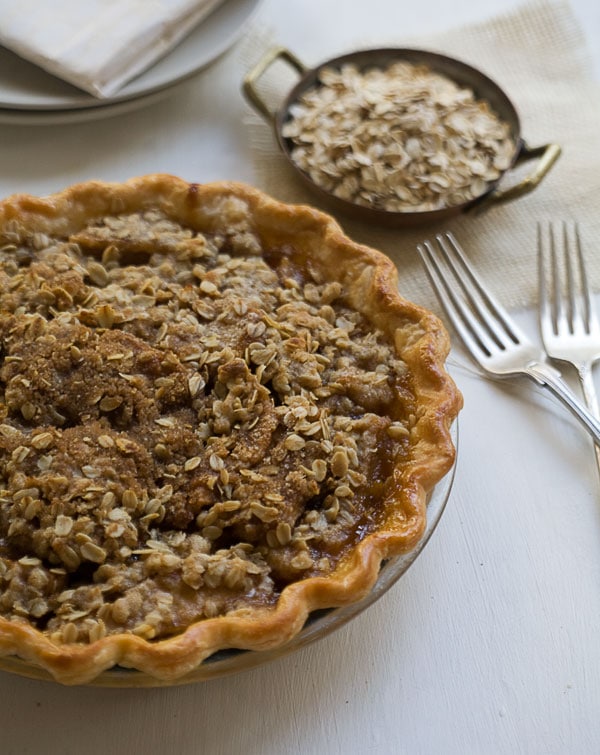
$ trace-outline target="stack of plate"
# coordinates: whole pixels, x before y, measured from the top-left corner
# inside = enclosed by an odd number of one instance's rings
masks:
[[[4,48],[0,48],[0,124],[29,125],[42,125],[78,122],[121,114],[151,103],[168,93],[170,89],[200,72],[232,46],[238,40],[261,0],[226,0],[171,52],[142,74],[127,84],[113,97],[100,100],[49,74]]]

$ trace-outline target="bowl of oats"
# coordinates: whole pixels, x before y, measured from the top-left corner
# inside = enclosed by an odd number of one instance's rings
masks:
[[[310,68],[286,48],[278,47],[269,50],[244,79],[243,91],[250,104],[272,125],[279,147],[298,177],[331,209],[365,221],[394,226],[434,222],[476,208],[484,208],[516,199],[536,189],[562,152],[557,143],[531,147],[523,140],[518,112],[504,91],[482,72],[457,59],[425,50],[392,48],[371,49],[349,53]],[[290,65],[300,78],[274,109],[259,90],[259,82],[277,60]],[[503,178],[520,164],[535,160],[533,171],[504,188]]]

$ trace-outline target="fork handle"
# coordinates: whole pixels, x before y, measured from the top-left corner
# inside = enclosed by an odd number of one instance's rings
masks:
[[[549,389],[571,412],[583,425],[591,435],[596,444],[600,446],[600,422],[583,404],[571,390],[562,378],[558,371],[546,363],[542,362],[533,362],[523,371],[530,377]]]
[[[586,405],[589,410],[594,416],[598,417],[600,413],[599,408],[598,397],[594,381],[592,367],[593,369],[593,361],[587,360],[577,365],[577,370],[580,383],[583,393]],[[596,445],[594,447],[597,468],[600,473],[600,446]]]
[[[598,417],[600,414],[598,402],[598,398],[592,372],[592,362],[586,362],[578,366],[578,373],[586,404],[589,410],[594,416]]]

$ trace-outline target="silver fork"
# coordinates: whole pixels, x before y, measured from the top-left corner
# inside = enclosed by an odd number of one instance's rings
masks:
[[[593,378],[592,369],[594,362],[600,359],[600,324],[593,306],[585,266],[578,226],[574,223],[570,233],[568,224],[562,222],[562,255],[558,254],[554,228],[550,223],[546,231],[538,224],[537,233],[539,288],[539,318],[540,330],[545,349],[550,358],[570,363],[577,371],[586,404],[591,413],[598,417],[599,412],[598,399]],[[600,471],[600,448],[596,447],[596,461]]]
[[[447,232],[436,236],[436,246],[427,240],[417,246],[428,276],[449,319],[473,358],[488,375],[498,378],[507,378],[524,374],[540,385],[549,389],[573,414],[584,426],[595,440],[596,444],[600,444],[600,422],[581,402],[562,379],[560,373],[546,362],[546,354],[541,348],[533,344],[517,326],[481,282],[452,234]]]

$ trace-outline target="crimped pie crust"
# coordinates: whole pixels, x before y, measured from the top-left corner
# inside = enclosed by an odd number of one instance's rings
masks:
[[[152,175],[117,184],[86,182],[44,199],[18,194],[0,203],[0,654],[15,654],[68,684],[86,683],[117,663],[163,680],[179,680],[219,648],[268,649],[282,645],[299,632],[311,610],[345,605],[363,598],[374,585],[382,560],[414,547],[424,530],[427,494],[452,465],[455,452],[448,431],[461,406],[461,397],[444,368],[449,339],[437,317],[398,295],[396,268],[385,255],[350,241],[332,218],[309,207],[284,205],[253,188],[238,183],[190,184],[169,175]]]

